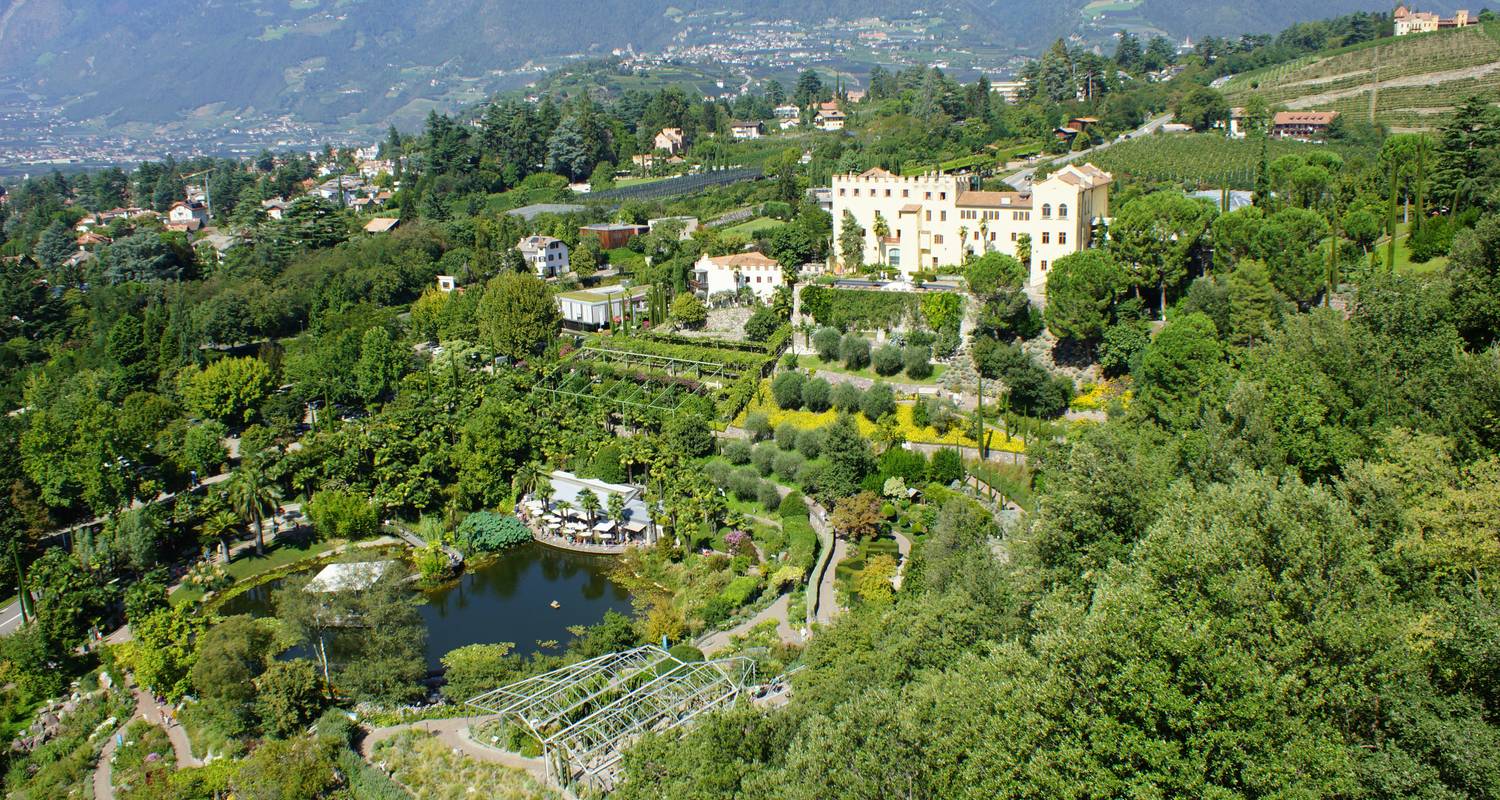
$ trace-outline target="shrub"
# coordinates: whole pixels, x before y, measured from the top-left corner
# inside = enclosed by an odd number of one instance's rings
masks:
[[[803,456],[794,451],[789,451],[778,454],[773,462],[774,473],[788,480],[793,480],[804,462]]]
[[[1121,322],[1106,328],[1099,351],[1100,366],[1106,376],[1114,376],[1132,372],[1137,359],[1150,343],[1150,335],[1141,324],[1132,322]]]
[[[711,625],[721,621],[736,609],[752,601],[760,591],[760,580],[758,576],[742,575],[732,580],[724,590],[710,601],[704,612],[704,621]]]
[[[712,485],[721,488],[727,488],[733,469],[723,462],[711,461],[703,465],[703,471]],[[747,464],[749,459],[747,454]]]
[[[839,360],[841,334],[837,329],[830,327],[822,327],[815,332],[812,338],[813,347],[824,362],[833,362]]]
[[[870,345],[868,340],[853,334],[847,334],[841,338],[839,348],[839,355],[845,366],[849,369],[854,370],[861,369],[869,365],[870,359]]]
[[[961,458],[955,450],[943,449],[934,453],[928,467],[928,476],[931,481],[944,485],[963,478],[964,471]]]
[[[930,348],[923,346],[908,346],[902,352],[903,365],[907,376],[915,380],[923,380],[933,375],[933,367],[930,360],[931,356]]]
[[[379,532],[378,513],[365,497],[345,489],[328,489],[315,493],[307,505],[308,515],[318,536],[327,539],[337,538],[355,540],[375,535]]]
[[[795,449],[799,434],[799,430],[795,423],[788,421],[778,426],[775,431],[775,441],[778,447],[785,451],[790,451]]]
[[[804,490],[810,493],[816,493],[820,491],[824,482],[827,471],[827,464],[824,460],[807,461],[798,471],[796,481]]]
[[[765,442],[755,446],[752,452],[752,463],[761,476],[766,476],[772,472],[774,459],[778,451],[770,442]]]
[[[820,428],[802,431],[798,436],[797,445],[797,451],[806,459],[810,460],[815,459],[820,455],[825,437],[824,431]]]
[[[901,447],[891,447],[881,456],[878,463],[882,481],[892,478],[901,478],[907,486],[919,485],[926,479],[928,472],[928,461],[921,452],[909,450]]]
[[[786,564],[799,568],[804,575],[815,563],[818,542],[816,533],[809,522],[804,517],[784,520],[783,529],[788,539]]]
[[[883,376],[890,376],[899,373],[903,368],[903,357],[901,349],[893,345],[888,344],[875,349],[872,355],[872,364],[877,374]]]
[[[858,387],[851,383],[843,382],[833,386],[831,394],[831,405],[839,411],[846,413],[853,413],[860,410],[863,393]]]
[[[685,328],[694,329],[702,327],[707,319],[707,309],[702,300],[691,292],[685,292],[675,297],[670,306],[670,318]]]
[[[802,389],[802,404],[807,410],[820,413],[830,408],[832,388],[828,381],[822,378],[813,378],[804,382]]]
[[[810,515],[804,496],[800,491],[792,490],[781,500],[777,510],[778,515],[784,520],[789,519],[808,519]]]
[[[749,463],[751,456],[751,444],[743,439],[735,439],[725,442],[721,449],[722,453],[729,462],[736,465],[744,465]]]
[[[919,429],[927,427],[931,424],[930,401],[923,399],[918,399],[914,404],[912,410],[912,422],[914,426]]]
[[[678,660],[687,663],[701,662],[705,660],[703,652],[692,645],[683,643],[675,645],[669,648],[668,653]]]
[[[773,397],[778,407],[787,410],[796,410],[801,408],[802,402],[802,390],[805,379],[802,373],[794,371],[780,373],[773,381],[771,389]]]
[[[468,515],[458,527],[458,539],[466,549],[481,552],[494,552],[523,544],[532,540],[532,533],[524,524],[514,517],[487,511],[480,511]]]
[[[751,434],[754,441],[762,441],[771,437],[772,431],[772,426],[768,417],[765,413],[758,412],[748,415],[744,428]]]
[[[896,405],[892,389],[886,384],[878,381],[865,392],[861,402],[860,408],[863,414],[873,422],[878,420],[888,414],[895,413]]]

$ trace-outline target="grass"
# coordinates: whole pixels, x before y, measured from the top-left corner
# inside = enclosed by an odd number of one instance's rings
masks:
[[[767,217],[757,217],[743,223],[726,228],[723,232],[746,235],[752,237],[759,233],[780,227],[787,223]]]
[[[865,378],[890,382],[929,385],[937,385],[948,366],[934,363],[932,375],[924,379],[914,379],[902,372],[892,376],[880,376],[870,367],[854,370],[848,368],[838,361],[826,362],[816,354],[798,355],[798,364],[815,372],[824,372]]]
[[[663,177],[627,177],[615,179],[613,188],[621,188],[652,183],[666,179]]]
[[[1398,223],[1394,265],[1395,271],[1413,275],[1427,275],[1439,273],[1447,267],[1448,256],[1436,256],[1423,263],[1416,263],[1411,260],[1411,253],[1408,242],[1409,223]],[[1375,250],[1384,258],[1389,241],[1387,237],[1376,245]]]
[[[318,542],[290,539],[272,543],[264,556],[256,556],[252,550],[246,551],[233,560],[225,570],[234,581],[231,587],[240,585],[257,576],[306,560],[316,559],[343,544],[341,540]],[[195,603],[203,598],[204,591],[198,587],[183,585],[171,594],[171,603],[178,605]]]

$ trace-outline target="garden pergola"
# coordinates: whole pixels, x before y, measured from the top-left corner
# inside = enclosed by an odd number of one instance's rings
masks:
[[[709,395],[710,382],[722,386],[740,377],[741,371],[725,364],[664,356],[598,346],[587,346],[546,373],[533,390],[549,394],[554,398],[567,397],[620,410],[634,409],[676,414],[690,395]],[[641,371],[631,374],[632,380],[616,380],[599,392],[598,386],[604,379],[586,367],[593,362]]]
[[[562,785],[583,784],[600,791],[610,791],[618,778],[623,750],[645,732],[669,730],[683,725],[704,713],[726,707],[753,687],[755,662],[741,657],[685,663],[660,647],[649,645],[590,659],[509,684],[468,700],[471,707],[518,722],[541,743],[547,776]]]

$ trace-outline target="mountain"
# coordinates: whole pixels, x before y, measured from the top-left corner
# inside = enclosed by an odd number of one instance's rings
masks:
[[[875,18],[917,54],[968,46],[993,54],[1035,52],[1059,36],[1081,30],[1102,38],[1121,26],[1181,36],[1273,30],[1297,19],[1387,5],[1363,0],[1338,0],[1317,6],[1286,0],[1258,1],[1252,14],[1239,0],[1017,0],[936,0],[920,3],[879,0],[401,0],[202,0],[193,4],[159,0],[9,0],[0,19],[0,76],[34,103],[59,107],[64,118],[115,130],[171,122],[227,127],[286,117],[306,123],[365,127],[418,119],[433,107],[450,108],[529,81],[537,74],[528,62],[565,56],[599,56],[624,47],[647,53],[746,32],[823,30],[811,43],[835,59],[842,51],[837,34],[850,34],[846,22]]]

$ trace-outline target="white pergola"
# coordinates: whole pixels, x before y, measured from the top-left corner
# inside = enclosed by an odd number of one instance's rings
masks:
[[[610,792],[618,778],[624,750],[644,733],[674,729],[705,713],[728,706],[753,687],[756,666],[752,660],[740,657],[698,662],[683,662],[661,647],[649,645],[590,659],[509,684],[469,700],[470,707],[517,721],[541,742],[548,777],[563,785],[583,784],[600,791]]]

